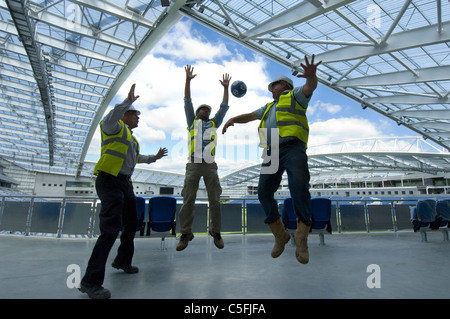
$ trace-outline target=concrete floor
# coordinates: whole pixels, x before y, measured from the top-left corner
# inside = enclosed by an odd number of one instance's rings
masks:
[[[277,259],[271,258],[270,251],[273,245],[273,236],[269,234],[247,235],[223,235],[225,248],[220,250],[215,247],[211,237],[199,234],[182,253],[175,250],[176,238],[166,238],[166,250],[161,250],[160,238],[136,238],[134,264],[140,268],[140,273],[128,275],[109,266],[115,255],[118,240],[110,255],[104,286],[110,290],[113,299],[335,299],[381,299],[450,298],[450,241],[444,241],[441,232],[428,234],[428,242],[421,242],[420,234],[411,232],[384,232],[380,233],[344,233],[325,236],[325,246],[320,246],[318,235],[309,235],[310,263],[302,266],[295,260],[295,248],[289,242],[284,253]],[[79,266],[83,276],[87,261],[95,243],[95,239],[46,238],[35,236],[9,235],[1,234],[0,239],[0,299],[88,299],[87,295],[69,287],[76,275],[76,267]],[[367,284],[380,284],[380,288],[369,288]],[[369,265],[379,265],[379,271],[374,271]],[[69,265],[75,265],[75,270],[68,269]]]

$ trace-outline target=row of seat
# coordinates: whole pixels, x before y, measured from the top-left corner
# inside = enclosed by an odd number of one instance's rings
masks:
[[[445,240],[448,240],[448,229],[450,226],[450,200],[441,200],[439,201],[431,199],[427,199],[425,200],[420,200],[415,207],[411,207],[411,221],[415,232],[420,232],[422,237],[422,241],[427,241],[427,232],[434,231],[442,231]]]
[[[153,236],[160,236],[162,248],[164,247],[164,238],[168,236],[176,236],[176,223],[175,218],[177,206],[175,198],[166,196],[156,196],[149,199],[148,212],[148,221],[145,221],[145,199],[141,197],[137,197],[137,208],[139,223],[138,227],[136,231],[139,231],[141,236],[151,236],[152,231],[154,232]],[[330,218],[331,218],[331,200],[324,198],[314,198],[311,201],[312,217],[311,233],[315,233],[319,234],[320,244],[324,246],[324,235],[332,233]],[[282,212],[282,219],[286,229],[288,229],[293,236],[297,227],[296,216],[293,206],[292,198],[289,197],[284,200]]]

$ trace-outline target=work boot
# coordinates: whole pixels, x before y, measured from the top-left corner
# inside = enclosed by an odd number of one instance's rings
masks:
[[[185,249],[188,245],[189,241],[191,241],[194,237],[193,233],[188,233],[190,234],[182,234],[180,238],[180,240],[176,247],[177,252],[178,251],[181,251]]]
[[[274,222],[268,224],[275,238],[275,243],[273,248],[271,252],[271,257],[276,258],[280,256],[284,250],[285,246],[285,244],[289,242],[290,238],[289,232],[286,230],[280,218],[279,218]]]
[[[109,290],[102,287],[103,286],[97,285],[91,285],[81,282],[80,284],[79,291],[83,293],[87,293],[88,296],[92,299],[108,299],[112,296]]]
[[[307,238],[309,234],[310,229],[310,225],[305,224],[297,218],[297,229],[294,237],[296,246],[296,257],[299,262],[303,264],[307,264],[309,261],[309,255],[307,243]]]
[[[132,274],[133,273],[137,273],[139,272],[139,268],[135,266],[130,265],[126,266],[118,264],[116,261],[112,261],[114,262],[111,264],[112,267],[117,269],[121,269],[126,273]]]
[[[214,233],[216,232],[209,231],[209,233],[214,239],[214,243],[216,247],[220,249],[224,248],[224,243],[221,237],[220,233]]]

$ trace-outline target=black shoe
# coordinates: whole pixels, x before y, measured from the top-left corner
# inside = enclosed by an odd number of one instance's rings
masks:
[[[87,293],[88,296],[92,299],[108,299],[112,296],[109,290],[102,287],[103,286],[95,285],[90,285],[82,283],[80,283],[79,291],[83,293]]]
[[[130,265],[126,266],[120,265],[114,261],[111,265],[112,267],[117,269],[121,269],[126,273],[132,274],[133,273],[137,273],[139,272],[139,268],[135,266]]]
[[[209,233],[214,239],[214,243],[216,247],[220,249],[224,248],[224,243],[221,237],[220,233],[215,233],[211,231],[209,231]]]

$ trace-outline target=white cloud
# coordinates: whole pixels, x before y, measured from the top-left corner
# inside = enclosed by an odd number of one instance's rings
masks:
[[[354,139],[374,138],[375,137],[383,136],[383,132],[378,129],[376,124],[366,119],[358,118],[332,118],[327,120],[310,123],[310,129],[309,146],[316,146],[345,140]]]
[[[326,112],[325,116],[329,116],[329,114],[335,114],[343,110],[343,106],[319,100],[315,100],[312,104],[308,106],[308,115],[311,116],[317,115],[319,117],[324,115],[323,112]]]

